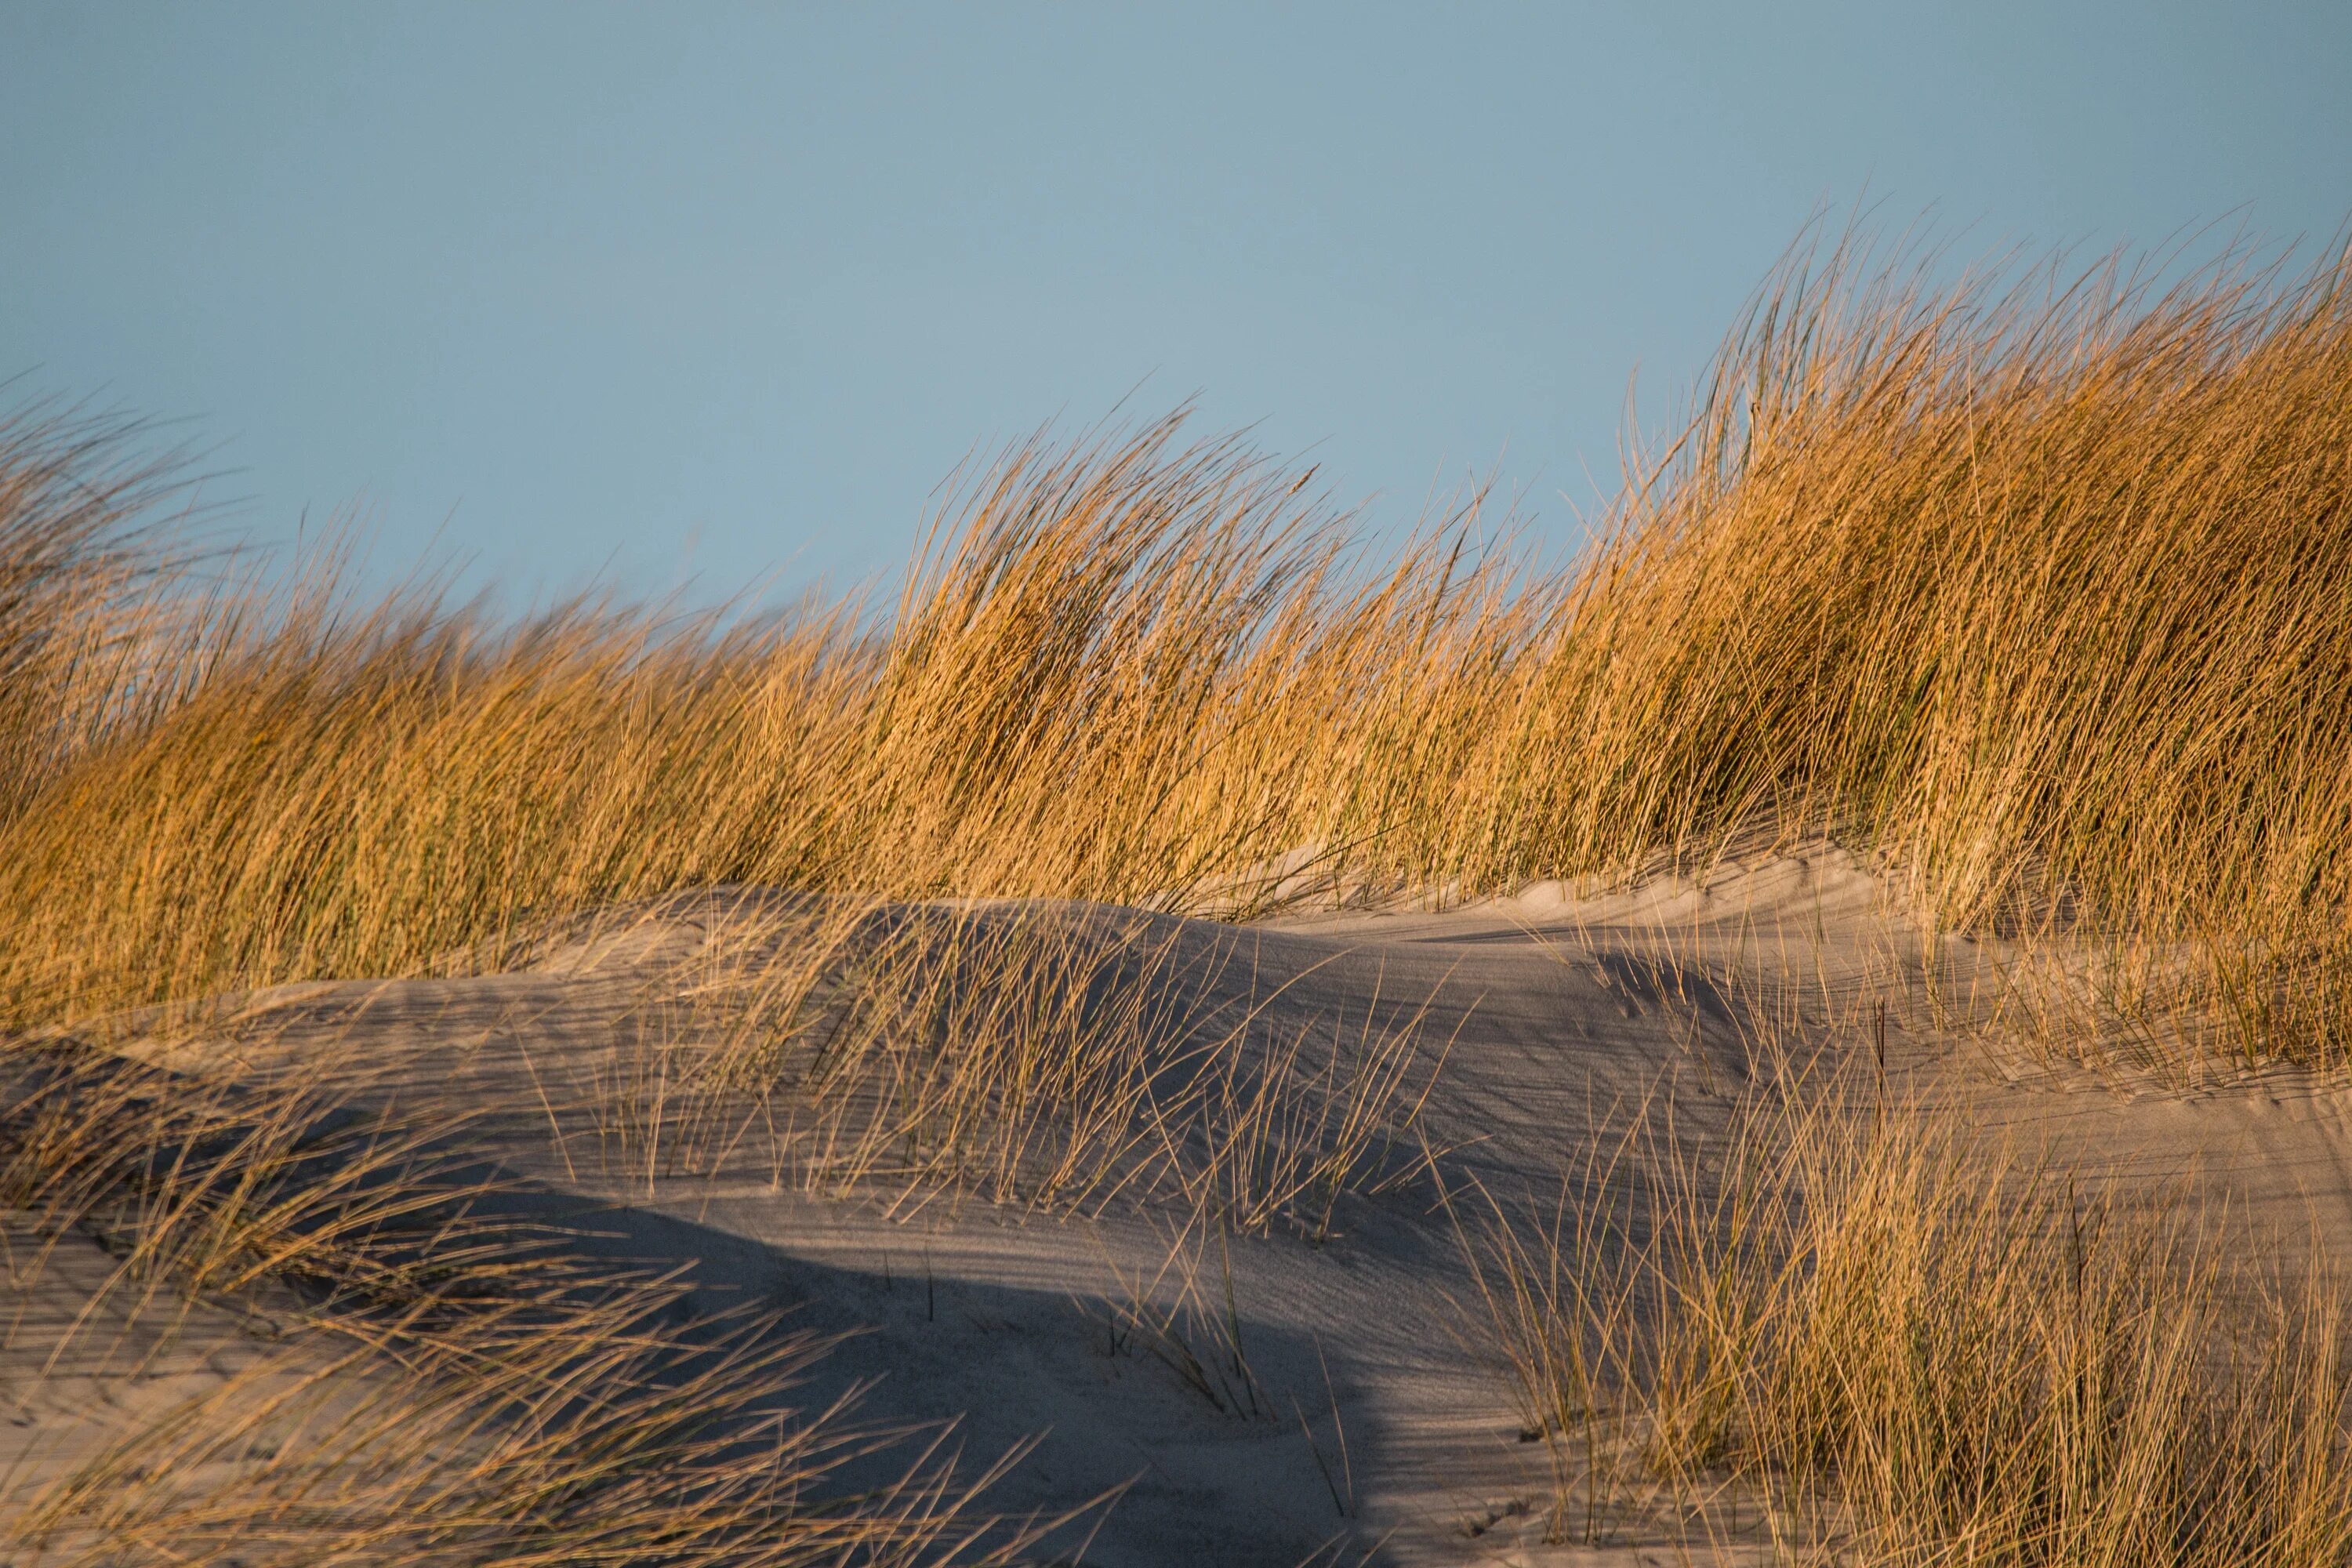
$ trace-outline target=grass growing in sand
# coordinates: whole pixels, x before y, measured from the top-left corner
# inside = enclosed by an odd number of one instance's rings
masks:
[[[1507,1366],[1529,1440],[1545,1444],[1553,1466],[1549,1538],[1597,1544],[1663,1530],[1690,1544],[1769,1548],[1773,1560],[1892,1563],[2327,1565],[2352,1553],[2352,1467],[2345,1449],[2352,1377],[2344,1299],[2325,1270],[2305,1273],[2187,1214],[1990,1159],[1950,1120],[1784,1085],[1754,1094],[1727,1146],[1698,1151],[1648,1122],[1628,1125],[1625,1146],[1574,1173],[1554,1203],[1526,1205],[1473,1194],[1457,1212],[1474,1275],[1472,1330]]]
[[[415,595],[355,605],[323,584],[265,604],[212,594],[121,526],[155,489],[118,431],[23,416],[0,449],[0,661],[10,694],[0,753],[0,1014],[19,1024],[302,976],[408,973],[488,953],[547,914],[722,882],[895,896],[1041,894],[1247,915],[1303,852],[1339,884],[1485,889],[1702,853],[1733,830],[1827,831],[1870,846],[1948,923],[2081,923],[2156,955],[2124,994],[2204,1005],[2230,1051],[2332,1060],[2341,1034],[2343,910],[2352,885],[2352,297],[2334,266],[2292,279],[2229,259],[2158,293],[2121,264],[1943,287],[1852,244],[1793,258],[1728,340],[1686,427],[1602,518],[1603,542],[1564,571],[1477,544],[1460,516],[1381,566],[1357,558],[1310,482],[1225,441],[1183,446],[1178,422],[1011,450],[957,490],[889,615],[854,600],[741,626],[586,601],[515,626]]]
[[[1067,1213],[1145,1202],[1171,1204],[1244,1236],[1279,1226],[1320,1240],[1341,1195],[1396,1182],[1412,1166],[1412,1129],[1443,1062],[1444,1041],[1427,1039],[1429,1002],[1299,1016],[1276,988],[1259,987],[1235,945],[1139,911],[1008,904],[955,907],[805,900],[714,921],[732,926],[707,958],[664,977],[611,1058],[565,1110],[595,1127],[600,1160],[632,1182],[725,1171],[815,1194],[881,1193],[895,1212],[911,1211],[948,1193]]]
[[[0,1499],[0,1548],[11,1562],[99,1568],[150,1563],[501,1565],[662,1563],[735,1567],[1016,1561],[1055,1521],[992,1521],[968,1506],[996,1469],[958,1477],[947,1432],[894,1429],[857,1419],[849,1401],[805,1408],[793,1391],[826,1342],[756,1311],[690,1310],[686,1287],[572,1256],[561,1229],[499,1204],[502,1187],[440,1146],[447,1129],[383,1123],[294,1087],[226,1086],[71,1048],[9,1054],[0,1083],[0,1210],[10,1216],[9,1289],[35,1289],[55,1249],[99,1238],[120,1261],[48,1353],[110,1363],[135,1406],[147,1336],[189,1333],[194,1303],[222,1303],[274,1322],[280,1347],[180,1401],[146,1411],[37,1494]],[[845,1487],[842,1467],[895,1451],[882,1486]]]
[[[1076,899],[1247,920],[1303,893],[1474,892],[1703,858],[1738,834],[1861,847],[1943,923],[2066,939],[2091,1002],[2188,1054],[2342,1060],[2352,809],[2352,292],[2337,266],[2294,278],[2233,257],[2159,290],[2121,264],[1932,283],[1928,268],[1850,243],[1794,257],[1731,335],[1677,437],[1641,461],[1588,553],[1555,570],[1464,509],[1383,563],[1366,559],[1313,480],[1223,440],[1188,445],[1181,420],[1012,448],[954,489],[894,605],[851,599],[749,622],[589,599],[518,624],[415,592],[357,601],[328,574],[269,592],[237,584],[149,519],[173,492],[130,428],[34,409],[0,426],[0,1031],[8,1031],[5,1202],[117,1238],[125,1289],[235,1294],[263,1278],[306,1279],[373,1383],[302,1368],[142,1436],[14,1528],[99,1563],[177,1542],[202,1560],[772,1561],[936,1558],[969,1531],[937,1466],[881,1494],[813,1507],[854,1427],[783,1422],[763,1399],[809,1347],[670,1338],[657,1284],[590,1290],[532,1247],[471,1228],[420,1141],[318,1122],[311,1101],[191,1089],[75,1047],[109,1013],[295,979],[472,973],[517,963],[581,913],[719,887],[787,889],[816,910],[794,963],[747,946],[593,1087],[599,1135],[646,1183],[761,1149],[773,1176],[818,1192],[878,1181],[1081,1208],[1152,1186],[1232,1231],[1323,1225],[1423,1091],[1407,1029],[1255,1040],[1247,1003],[1223,1033],[1163,1032],[1151,1001],[1181,970],[1148,935],[1072,947],[984,900]],[[1795,1550],[1840,1542],[1875,1561],[2323,1563],[2347,1551],[2340,1317],[2331,1297],[2280,1283],[2268,1302],[2167,1219],[1967,1163],[1937,1128],[1788,1110],[1701,1173],[1674,1165],[1630,1197],[1601,1178],[1547,1228],[1498,1224],[1473,1244],[1537,1434],[1559,1456],[1559,1512],[1604,1522],[1628,1485],[1752,1499]],[[227,1490],[181,1495],[169,1477],[226,1468]],[[288,1441],[352,1410],[333,1445]]]

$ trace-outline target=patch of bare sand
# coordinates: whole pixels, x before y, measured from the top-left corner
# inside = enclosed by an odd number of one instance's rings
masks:
[[[856,1331],[824,1365],[809,1397],[877,1379],[868,1409],[889,1419],[956,1420],[966,1451],[986,1458],[1039,1434],[1039,1447],[995,1492],[997,1509],[1050,1511],[1124,1487],[1085,1560],[1107,1565],[1346,1562],[1627,1564],[1691,1560],[1662,1540],[1546,1545],[1543,1447],[1523,1439],[1498,1372],[1464,1326],[1462,1252],[1436,1191],[1551,1192],[1642,1108],[1670,1110],[1679,1134],[1720,1129],[1756,1075],[1790,1067],[1759,1052],[1759,1029],[1885,1072],[1891,1092],[1961,1109],[1989,1137],[2089,1177],[2189,1192],[2240,1226],[2352,1253],[2352,1107],[2342,1083],[2284,1069],[2181,1087],[2144,1072],[2046,1065],[1977,1027],[2005,957],[1990,945],[1932,938],[1844,854],[1771,857],[1591,898],[1558,884],[1445,911],[1306,913],[1244,928],[1144,915],[1171,942],[1213,955],[1215,996],[1302,1020],[1426,1009],[1414,1047],[1438,1077],[1418,1122],[1419,1175],[1339,1203],[1329,1236],[1216,1237],[1192,1215],[1150,1202],[1079,1217],[940,1198],[913,1206],[823,1195],[779,1179],[754,1129],[684,1173],[595,1120],[644,1041],[646,1010],[778,900],[732,890],[667,900],[547,947],[526,970],[473,978],[288,987],[237,999],[226,1026],[154,1056],[190,1070],[265,1072],[327,1061],[356,1097],[467,1110],[463,1138],[611,1255],[684,1268],[709,1303],[789,1302],[796,1326]],[[1062,909],[1079,928],[1102,911]]]

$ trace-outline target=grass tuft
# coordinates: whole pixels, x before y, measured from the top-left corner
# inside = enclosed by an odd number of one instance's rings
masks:
[[[1546,1444],[1555,1481],[1549,1537],[1595,1544],[1668,1531],[1687,1543],[1739,1540],[1792,1558],[1895,1564],[2334,1564],[2352,1550],[2352,1457],[2346,1452],[2351,1340],[2341,1289],[2316,1264],[2293,1268],[2198,1216],[1992,1159],[1954,1122],[1909,1109],[1879,1110],[1786,1087],[1757,1091],[1727,1146],[1679,1146],[1650,1121],[1536,1210],[1491,1199],[1458,1213],[1475,1283],[1470,1322],[1510,1373],[1528,1440]]]

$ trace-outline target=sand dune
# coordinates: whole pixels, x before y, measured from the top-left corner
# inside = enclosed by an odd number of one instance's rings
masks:
[[[954,1422],[954,1443],[976,1462],[1036,1443],[989,1495],[996,1511],[1052,1514],[1118,1494],[1057,1538],[1103,1565],[1290,1563],[1669,1562],[1670,1538],[1549,1546],[1544,1445],[1528,1440],[1491,1349],[1480,1342],[1460,1236],[1443,1194],[1551,1192],[1636,1113],[1671,1118],[1675,1138],[1706,1141],[1762,1075],[1799,1071],[1786,1043],[1801,1040],[1874,1076],[1882,1039],[1891,1095],[1966,1111],[1979,1138],[2135,1192],[2186,1191],[2240,1232],[2316,1237],[2336,1257],[2352,1250],[2352,1130],[2341,1085],[2284,1068],[2183,1087],[2147,1071],[2039,1061],[1979,1025],[1998,945],[1927,937],[1850,858],[1822,849],[1586,899],[1555,884],[1456,910],[1301,912],[1247,928],[1051,905],[1075,933],[1147,921],[1164,951],[1197,955],[1213,982],[1180,998],[1203,1014],[1248,1003],[1269,1032],[1349,1017],[1412,1032],[1415,1081],[1434,1084],[1375,1188],[1339,1196],[1320,1236],[1281,1223],[1230,1237],[1166,1196],[1122,1197],[1080,1211],[990,1202],[934,1184],[916,1202],[886,1183],[842,1194],[783,1178],[758,1131],[716,1141],[684,1171],[612,1130],[612,1088],[645,1041],[647,1010],[688,995],[715,956],[764,939],[780,896],[720,891],[628,911],[546,947],[526,969],[470,978],[295,985],[236,998],[193,1036],[126,1036],[116,1047],[185,1075],[266,1079],[320,1061],[352,1104],[468,1115],[450,1143],[521,1184],[503,1200],[611,1263],[684,1271],[697,1312],[748,1302],[784,1307],[793,1327],[847,1335],[793,1396],[814,1406],[870,1381],[865,1409],[888,1422]],[[120,1304],[103,1305],[59,1357],[68,1322],[108,1273],[95,1242],[68,1236],[37,1270],[20,1235],[9,1356],[11,1489],[21,1499],[117,1426],[200,1391],[268,1354],[267,1319],[194,1310],[159,1349],[152,1325],[119,1344]],[[1780,1020],[1781,1060],[1759,1056],[1758,1018]],[[844,1485],[898,1461],[878,1458],[841,1472]],[[1734,1544],[1732,1512],[1708,1529]]]

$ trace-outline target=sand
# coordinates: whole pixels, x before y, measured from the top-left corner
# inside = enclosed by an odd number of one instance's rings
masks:
[[[604,1257],[684,1269],[707,1310],[751,1300],[788,1307],[794,1325],[852,1334],[795,1397],[816,1403],[866,1382],[866,1411],[888,1421],[950,1421],[970,1463],[1036,1444],[990,1496],[996,1510],[1055,1513],[1116,1489],[1119,1498],[1059,1542],[1105,1568],[1203,1563],[1612,1563],[1687,1562],[1662,1541],[1545,1545],[1546,1465],[1462,1303],[1467,1286],[1457,1232],[1434,1192],[1545,1193],[1639,1106],[1666,1106],[1692,1136],[1722,1125],[1763,1063],[1742,1020],[1763,1005],[1853,1060],[1885,1044],[1890,1093],[1965,1110],[1985,1138],[2142,1191],[2183,1190],[2250,1235],[2278,1233],[2352,1252],[2352,1102],[2340,1083],[2283,1068],[2182,1082],[2139,1068],[2053,1063],[1968,1025],[2007,955],[1996,943],[1933,938],[1848,856],[1831,850],[1723,864],[1701,882],[1667,878],[1602,898],[1552,884],[1455,910],[1312,911],[1241,929],[1159,916],[1170,939],[1225,955],[1219,980],[1302,1020],[1426,1010],[1415,1048],[1436,1077],[1419,1124],[1438,1167],[1337,1205],[1329,1235],[1211,1238],[1166,1205],[1076,1216],[938,1197],[919,1205],[807,1194],[743,1152],[712,1172],[663,1175],[566,1111],[610,1072],[645,1007],[759,903],[732,893],[675,900],[541,955],[528,969],[475,978],[292,986],[236,999],[236,1024],[192,1047],[126,1042],[186,1072],[260,1074],[331,1054],[356,1100],[469,1108],[464,1140]],[[166,1345],[116,1343],[88,1325],[60,1360],[64,1331],[110,1268],[94,1240],[67,1237],[43,1268],[18,1268],[8,1302],[0,1461],[13,1496],[59,1474],[96,1440],[274,1353],[268,1313],[198,1310]],[[1207,1387],[1181,1374],[1119,1309],[1190,1300],[1180,1328],[1208,1367]],[[1217,1360],[1220,1321],[1237,1323],[1247,1375]]]

